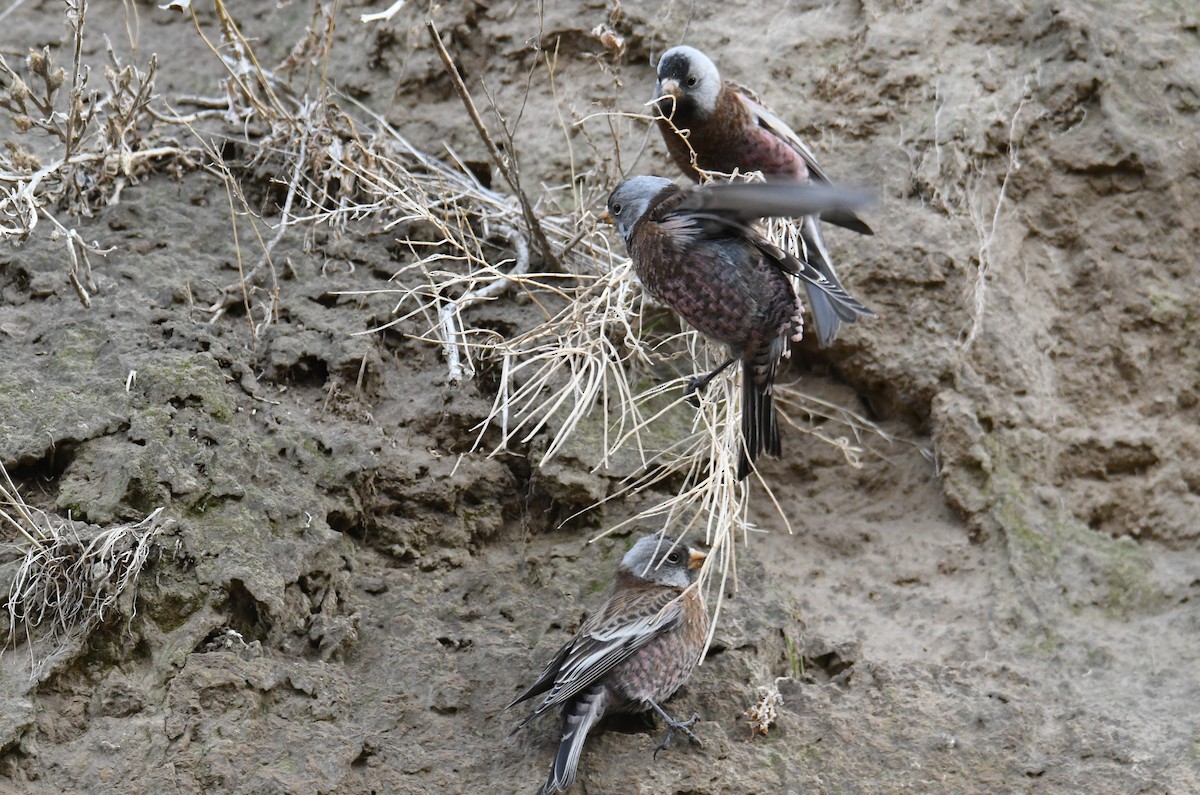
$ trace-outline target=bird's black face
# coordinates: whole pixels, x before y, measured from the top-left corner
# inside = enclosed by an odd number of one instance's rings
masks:
[[[663,117],[668,119],[685,118],[695,113],[695,98],[688,92],[696,87],[699,80],[698,76],[691,72],[691,63],[686,53],[671,50],[659,64],[655,94],[658,99],[657,106]]]
[[[659,63],[658,76],[659,81],[673,80],[685,89],[690,88],[695,88],[699,81],[699,77],[692,71],[691,60],[685,52],[672,51]]]

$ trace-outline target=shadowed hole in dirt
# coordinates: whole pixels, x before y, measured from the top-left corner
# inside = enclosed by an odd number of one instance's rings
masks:
[[[270,631],[271,626],[259,604],[240,579],[232,579],[227,587],[228,596],[220,611],[228,617],[228,627],[239,633],[246,642],[256,640],[263,641]],[[203,649],[203,642],[197,649]]]
[[[5,260],[0,263],[4,267],[0,267],[0,294],[11,288],[13,297],[25,295],[29,290],[31,279],[28,270],[11,261]]]
[[[346,297],[329,292],[325,292],[310,299],[316,303],[326,308],[333,308],[337,306],[338,302]]]
[[[646,712],[618,714],[603,718],[599,725],[602,730],[625,734],[665,735],[668,727],[651,711]],[[666,713],[676,720],[688,721],[695,712],[686,706],[686,686],[679,689],[667,702],[660,705]],[[688,739],[681,732],[677,732],[671,744],[682,740],[686,744]]]
[[[168,398],[168,404],[177,410],[182,410],[188,408],[198,409],[202,411],[204,406],[203,399],[197,395],[175,395]],[[195,439],[195,428],[189,429],[189,436]]]
[[[856,661],[843,658],[838,651],[832,651],[825,654],[810,658],[805,661],[805,669],[809,671],[820,671],[832,681],[844,681],[848,680]]]
[[[230,161],[235,161],[240,160],[243,155],[244,150],[239,142],[231,138],[225,138],[220,145],[220,155],[223,160]]]
[[[5,464],[5,468],[19,492],[28,499],[35,500],[39,494],[51,501],[57,496],[59,480],[74,461],[78,450],[78,444],[74,442],[59,442],[54,444],[38,458],[21,459],[14,463]]]
[[[492,187],[492,179],[491,164],[486,161],[467,160],[463,163],[470,172],[483,187],[490,190]]]
[[[363,740],[362,747],[359,753],[351,763],[351,767],[360,768],[366,766],[369,760],[380,752],[378,741],[374,738],[368,737]],[[377,790],[371,789],[370,792],[373,795]]]
[[[653,733],[658,727],[652,714],[647,712],[629,714],[619,714],[604,718],[600,724],[601,728],[606,731],[611,731],[623,734],[646,734]],[[664,707],[670,715],[670,710]]]
[[[330,578],[327,572],[316,571],[301,575],[296,582],[302,594],[310,598],[310,613],[316,613],[320,612],[321,601],[330,584]]]
[[[340,534],[347,535],[361,541],[365,533],[365,529],[357,512],[344,511],[335,509],[330,511],[326,515],[326,522],[331,529]]]
[[[314,355],[303,355],[298,361],[284,369],[280,374],[279,380],[297,386],[315,388],[323,387],[326,383],[329,375],[327,363]]]
[[[471,640],[463,638],[455,639],[445,636],[437,637],[437,642],[444,648],[454,651],[460,651],[468,649],[473,645]]]

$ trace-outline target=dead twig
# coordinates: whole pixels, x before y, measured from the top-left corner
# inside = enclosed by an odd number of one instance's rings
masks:
[[[454,62],[444,45],[434,22],[428,19],[427,27],[436,48],[468,113],[471,120],[503,177],[519,200],[527,228],[545,262],[549,267],[557,269],[558,260],[547,238],[539,220],[522,188],[514,160],[506,160],[501,154],[481,118]]]

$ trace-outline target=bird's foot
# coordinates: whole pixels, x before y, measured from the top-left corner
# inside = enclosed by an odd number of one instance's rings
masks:
[[[703,743],[690,728],[695,723],[698,718],[698,714],[694,713],[692,717],[685,721],[678,721],[671,718],[662,712],[668,727],[667,733],[662,741],[655,749],[654,754],[655,759],[658,752],[667,748],[673,739],[676,731],[681,731],[696,745],[703,748]]]
[[[699,408],[699,400],[697,396],[711,381],[733,364],[739,360],[735,357],[731,357],[712,371],[702,376],[694,376],[690,378],[684,391],[684,395],[695,408]]]
[[[709,383],[710,378],[706,376],[694,376],[688,381],[683,394],[694,408],[700,408],[700,404],[699,395]]]

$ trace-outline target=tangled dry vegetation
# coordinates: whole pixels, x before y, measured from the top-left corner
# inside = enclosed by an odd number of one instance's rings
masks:
[[[917,191],[922,201],[953,217],[964,217],[968,219],[979,241],[975,263],[976,269],[966,301],[971,308],[970,323],[959,332],[959,345],[964,352],[969,351],[981,330],[987,305],[989,275],[999,254],[995,245],[1002,218],[1011,209],[1005,205],[1010,180],[1020,168],[1020,145],[1031,120],[1022,119],[1022,113],[1036,88],[1040,64],[1033,63],[1029,75],[1009,77],[989,109],[978,96],[960,96],[937,81],[932,88],[937,109],[923,129],[901,131]],[[1001,160],[980,157],[979,152],[985,148],[989,129],[973,127],[981,121],[1006,131],[1004,143],[1005,157]]]
[[[3,578],[10,583],[5,602],[9,626],[5,648],[25,641],[30,658],[31,679],[39,679],[48,670],[57,652],[67,647],[72,639],[85,638],[92,629],[111,617],[120,601],[123,614],[131,621],[136,612],[136,603],[132,596],[139,575],[152,550],[154,540],[171,522],[161,517],[161,506],[140,522],[100,528],[57,517],[26,505],[4,466],[0,466],[0,523],[16,532],[18,556],[1,564],[8,570]]]
[[[90,89],[90,71],[81,64],[87,6],[86,0],[67,0],[66,19],[72,33],[70,70],[56,63],[49,47],[30,51],[25,61],[24,77],[0,55],[0,73],[5,83],[0,102],[17,131],[33,139],[41,132],[45,154],[9,140],[0,155],[0,240],[19,244],[30,237],[43,219],[53,227],[51,235],[64,243],[68,254],[69,278],[85,308],[90,305],[90,293],[96,289],[92,279],[90,255],[106,253],[98,243],[86,241],[67,220],[70,216],[90,216],[96,206],[118,204],[123,187],[151,170],[164,168],[176,160],[193,166],[186,151],[150,130],[158,116],[150,107],[158,58],[152,55],[144,68],[122,64],[110,43],[106,48],[105,90]],[[150,140],[165,141],[160,145],[149,145]]]
[[[547,438],[541,465],[585,430],[601,439],[593,469],[606,473],[617,456],[636,461],[609,500],[669,483],[673,493],[618,526],[653,519],[675,537],[702,533],[712,549],[702,580],[718,611],[723,582],[734,570],[736,537],[748,531],[749,484],[734,480],[741,398],[732,373],[709,386],[698,411],[684,403],[683,386],[690,374],[709,369],[718,359],[695,332],[644,320],[654,312],[596,215],[617,176],[580,169],[565,186],[546,188],[531,202],[516,158],[504,155],[494,141],[497,134],[512,154],[516,132],[493,102],[487,123],[432,23],[427,31],[510,193],[485,188],[453,152],[422,152],[377,114],[342,94],[324,77],[334,29],[333,4],[317,3],[305,35],[283,62],[270,69],[261,63],[224,3],[215,1],[217,30],[205,30],[187,2],[175,2],[227,71],[219,96],[163,99],[154,93],[155,57],[143,69],[123,64],[109,45],[105,91],[91,91],[80,60],[87,10],[86,0],[69,0],[67,16],[74,33],[70,69],[55,65],[48,49],[28,54],[23,70],[0,60],[5,83],[0,103],[22,130],[42,130],[53,146],[39,156],[16,145],[0,154],[1,237],[25,241],[45,219],[70,250],[70,278],[86,307],[89,301],[91,256],[104,253],[99,243],[84,241],[67,220],[120,201],[122,187],[154,171],[201,168],[219,177],[226,187],[241,276],[208,308],[213,321],[238,302],[246,310],[252,340],[279,316],[273,249],[288,229],[325,227],[338,235],[367,220],[395,233],[412,257],[393,276],[394,318],[384,327],[424,328],[416,336],[443,349],[451,383],[473,378],[483,362],[500,375],[491,410],[477,428],[476,448],[492,454],[527,447],[538,435]],[[9,602],[10,643],[48,620],[53,633],[88,628],[135,578],[160,523],[155,512],[142,523],[89,534],[22,506],[11,484],[3,496],[16,513],[4,516],[25,556]],[[781,385],[777,401],[787,424],[835,444],[856,466],[863,434],[882,432],[860,416]],[[544,312],[541,322],[509,338],[474,323],[470,307],[520,291]],[[229,163],[195,128],[214,119],[241,145],[245,158]],[[271,218],[254,212],[245,192],[249,183],[276,185],[280,195]],[[597,118],[615,135],[617,127],[602,117],[572,118],[559,104],[563,131]],[[251,245],[237,239],[238,218],[251,220],[255,237]],[[542,53],[542,61],[553,89],[556,54]],[[655,430],[674,417],[669,440]],[[68,584],[51,594],[48,583]],[[770,500],[770,486],[757,479]]]

